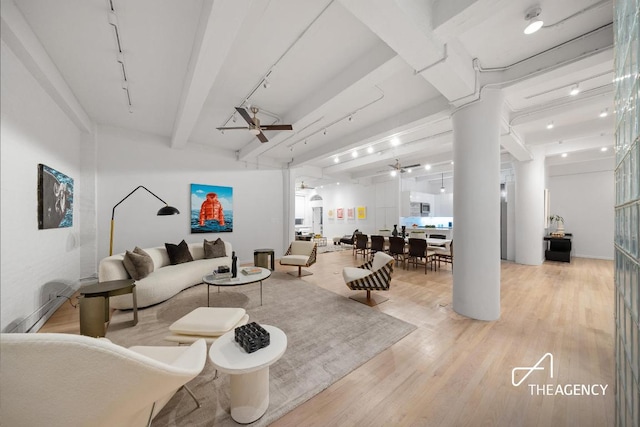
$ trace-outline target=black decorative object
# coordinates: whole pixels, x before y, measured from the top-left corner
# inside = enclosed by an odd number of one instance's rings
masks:
[[[230,270],[228,266],[218,266],[216,272],[219,273],[228,273]]]
[[[267,346],[270,344],[270,336],[268,332],[258,324],[255,322],[251,322],[251,323],[235,328],[235,340],[247,353],[251,353]]]
[[[398,237],[398,234],[397,225],[398,224],[394,225],[394,228],[392,232],[392,236],[394,237]]]
[[[232,250],[232,270],[231,270],[233,279],[234,278],[237,277],[237,257],[234,250],[233,252]]]
[[[402,226],[401,229],[401,235],[404,239],[406,236],[406,226]]]

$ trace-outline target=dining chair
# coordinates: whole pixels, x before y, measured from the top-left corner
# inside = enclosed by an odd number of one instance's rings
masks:
[[[385,250],[384,245],[385,247],[385,241],[384,236],[378,235],[372,235],[371,237],[370,248],[370,256],[372,257],[374,256],[376,252],[384,252]]]
[[[425,239],[419,238],[409,238],[408,260],[408,264],[413,264],[416,269],[418,265],[422,265],[424,262],[425,270],[425,274],[427,274],[427,267],[429,263],[433,269],[434,256],[436,255],[434,251],[430,250],[427,250],[427,243]]]
[[[369,246],[368,235],[364,234],[357,234],[356,236],[355,255],[357,258],[358,253],[361,253],[365,259],[369,256],[370,249]]]
[[[395,237],[391,236],[389,239],[389,253],[396,261],[401,261],[404,268],[407,257],[406,245],[404,238],[400,237]]]
[[[446,239],[446,235],[438,234],[431,234],[430,233],[429,238],[438,239]]]
[[[446,243],[444,247],[438,247],[434,248],[435,258],[438,264],[438,268],[440,268],[440,263],[442,262],[446,263],[451,264],[451,268],[453,269],[453,240],[450,241],[452,242]]]

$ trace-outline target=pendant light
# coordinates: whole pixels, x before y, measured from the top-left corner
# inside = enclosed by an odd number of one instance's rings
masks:
[[[441,193],[444,193],[445,192],[444,181],[444,175],[442,172],[442,182],[440,190]]]

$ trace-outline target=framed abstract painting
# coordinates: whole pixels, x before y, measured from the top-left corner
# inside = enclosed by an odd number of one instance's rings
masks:
[[[233,232],[233,187],[228,187],[197,184],[191,184],[191,233],[202,233]]]
[[[45,229],[72,227],[73,220],[74,180],[66,175],[54,169],[42,164],[38,164],[38,229]]]

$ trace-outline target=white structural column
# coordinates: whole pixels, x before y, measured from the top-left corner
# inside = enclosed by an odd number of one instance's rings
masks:
[[[537,265],[543,264],[543,240],[545,224],[544,202],[545,172],[544,152],[540,148],[532,150],[533,159],[528,161],[514,162],[516,189],[516,246],[515,261],[520,264]]]
[[[455,229],[453,287],[453,309],[458,313],[468,317],[483,320],[497,320],[500,315],[500,114],[502,103],[502,94],[500,90],[484,89],[479,101],[460,109],[453,114],[454,160],[454,225]]]

